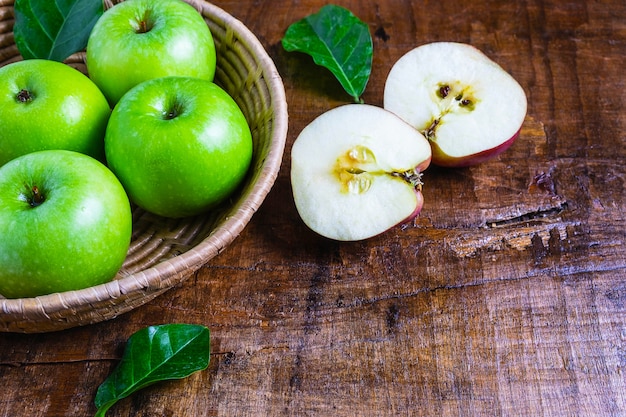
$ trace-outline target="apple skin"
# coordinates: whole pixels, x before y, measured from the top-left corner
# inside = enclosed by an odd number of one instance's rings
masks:
[[[494,148],[490,149],[470,155],[461,157],[452,157],[444,152],[434,140],[430,142],[432,150],[433,158],[436,162],[434,165],[446,168],[463,168],[480,164],[489,160],[501,154],[511,147],[511,146],[519,136],[521,131],[521,127],[509,140]]]
[[[120,269],[128,251],[131,239],[132,219],[130,204],[125,192],[118,180],[107,167],[93,158],[77,152],[62,150],[44,150],[21,156],[0,167],[0,265],[0,294],[8,298],[27,298],[51,293],[80,289],[110,281]],[[42,201],[37,201],[34,195],[35,188]]]
[[[337,107],[322,114],[302,130],[294,143],[291,153],[291,185],[297,211],[305,224],[316,233],[327,238],[340,241],[357,241],[367,239],[382,233],[396,226],[413,220],[420,212],[424,203],[421,187],[420,175],[429,165],[431,158],[431,149],[426,139],[419,132],[395,115],[379,107],[363,104],[351,104]]]
[[[166,217],[177,218],[191,216],[206,212],[220,203],[232,194],[245,177],[251,162],[253,147],[251,132],[244,115],[233,99],[222,89],[212,82],[192,77],[164,77],[147,81],[131,89],[118,103],[112,113],[105,136],[105,152],[109,166],[118,177],[134,203],[148,211]]]
[[[213,37],[202,15],[192,6],[180,0],[126,0],[115,5],[104,13],[97,22],[90,35],[86,51],[86,62],[89,76],[100,88],[112,106],[132,87],[146,80],[167,76],[192,76],[212,81],[215,73],[216,65],[216,52]]]
[[[94,83],[81,72],[65,64],[48,60],[35,59],[15,62],[0,68],[0,162],[0,166],[17,157],[34,151],[52,149],[64,149],[80,152],[104,161],[104,133],[111,110],[105,97]]]
[[[484,162],[500,154],[510,147],[518,137],[527,112],[527,100],[524,90],[512,76],[478,49],[468,44],[452,42],[434,42],[416,47],[400,58],[393,66],[386,81],[384,93],[384,108],[395,113],[425,135],[433,148],[433,164],[445,167],[466,167]]]

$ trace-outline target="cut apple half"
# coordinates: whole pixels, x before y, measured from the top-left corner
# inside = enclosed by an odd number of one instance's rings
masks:
[[[370,238],[417,216],[423,206],[421,172],[427,168],[431,159],[431,148],[424,136],[395,115],[379,107],[365,104],[347,104],[325,112],[304,128],[294,143],[291,153],[291,183],[296,208],[304,223],[315,232],[328,238],[341,241],[354,241]]]
[[[510,147],[519,134],[527,112],[527,100],[524,90],[516,80],[501,67],[476,48],[467,44],[451,42],[435,42],[420,46],[408,52],[394,64],[387,78],[384,90],[384,108],[396,114],[423,134],[431,143],[433,155],[433,164],[449,167],[460,167],[478,164],[496,156]]]

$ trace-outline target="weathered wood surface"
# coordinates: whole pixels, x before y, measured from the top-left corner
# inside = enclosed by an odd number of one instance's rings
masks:
[[[288,24],[318,9],[325,1],[215,1],[250,27],[270,52],[283,76],[290,109],[290,133],[281,175],[260,211],[233,245],[179,287],[131,313],[105,323],[49,334],[0,334],[0,416],[93,416],[95,390],[119,360],[125,341],[133,332],[147,325],[174,322],[203,323],[211,329],[213,354],[209,369],[184,380],[158,384],[119,403],[108,416],[626,416],[626,263],[625,259],[626,107],[626,4],[622,1],[464,1],[414,2],[398,0],[375,2],[338,1],[369,24],[375,41],[373,74],[363,99],[381,106],[384,80],[394,60],[420,43],[441,40],[469,42],[482,49],[518,79],[529,95],[529,113],[520,139],[503,156],[477,167],[455,170],[429,169],[424,177],[426,206],[415,223],[360,243],[337,243],[315,236],[300,222],[291,197],[288,171],[290,146],[300,130],[321,112],[350,101],[331,76],[304,55],[283,52],[279,42]]]

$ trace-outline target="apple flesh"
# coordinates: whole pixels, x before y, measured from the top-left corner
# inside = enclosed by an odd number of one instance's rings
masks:
[[[201,214],[213,208],[231,195],[245,178],[252,159],[253,145],[251,132],[244,115],[234,100],[222,89],[212,82],[192,77],[164,77],[143,82],[130,90],[116,105],[110,118],[105,137],[105,153],[110,168],[118,177],[134,203],[146,210],[165,217],[178,218]]]
[[[77,70],[65,64],[48,60],[33,59],[15,62],[0,68],[0,166],[14,158],[35,151],[51,149],[62,149],[80,152],[101,160],[104,160],[104,134],[111,110],[103,94],[89,78]]]
[[[384,91],[384,108],[396,114],[423,134],[431,144],[433,152],[432,160],[433,164],[446,167],[460,167],[474,165],[492,158],[508,149],[519,135],[527,110],[527,99],[523,89],[516,80],[501,67],[476,48],[468,44],[449,42],[435,42],[420,46],[408,52],[395,63],[387,78]]]
[[[395,115],[379,107],[363,104],[350,104],[338,107],[324,113],[303,129],[294,143],[291,154],[291,182],[294,199],[298,213],[308,227],[322,236],[339,241],[354,241],[370,238],[417,216],[423,205],[421,174],[429,165],[431,157],[431,149],[423,135]]]
[[[0,294],[8,298],[32,297],[57,292],[81,289],[106,282],[112,279],[122,266],[130,245],[132,228],[132,215],[129,201],[124,190],[118,180],[108,168],[93,158],[77,152],[61,150],[44,150],[21,156],[0,167]]]
[[[180,0],[126,0],[115,5],[106,11],[97,22],[90,35],[86,51],[86,62],[89,75],[100,88],[112,106],[132,87],[146,80],[168,76],[190,76],[213,81],[216,65],[216,53],[213,37],[202,15],[192,6]]]

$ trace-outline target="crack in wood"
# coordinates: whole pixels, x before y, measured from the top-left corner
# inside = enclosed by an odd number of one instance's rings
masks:
[[[69,364],[86,363],[113,362],[121,360],[121,357],[116,357],[114,358],[90,358],[70,360],[46,361],[24,361],[26,360],[18,361],[6,361],[0,362],[0,367],[10,367],[15,368],[31,366],[65,366]]]
[[[485,225],[489,228],[499,228],[522,223],[543,222],[549,222],[553,221],[553,218],[558,216],[567,209],[568,205],[567,201],[563,201],[558,205],[544,209],[541,209],[528,212],[509,218],[497,220],[487,220]]]
[[[548,246],[550,240],[553,234],[561,240],[567,239],[567,230],[568,226],[575,226],[575,224],[560,223],[556,224],[549,222],[540,222],[537,224],[514,227],[490,228],[492,232],[479,238],[474,235],[470,237],[457,236],[453,239],[446,239],[447,246],[459,257],[468,257],[475,256],[479,250],[495,252],[512,248],[523,251],[533,245],[533,239],[541,239],[542,246]]]

